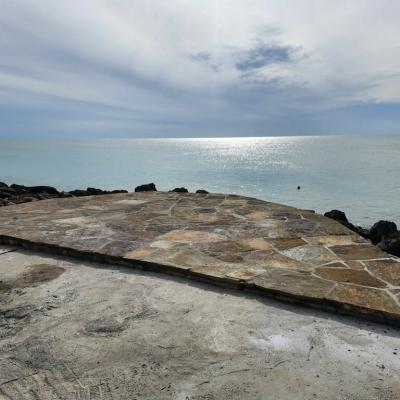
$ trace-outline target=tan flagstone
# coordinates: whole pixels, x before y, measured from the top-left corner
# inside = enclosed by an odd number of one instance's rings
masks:
[[[360,238],[356,235],[352,236],[353,235],[328,235],[326,236],[322,236],[308,237],[306,241],[310,244],[317,245],[333,246],[340,245],[351,245],[358,242],[355,242]]]
[[[285,250],[305,245],[308,243],[303,239],[301,238],[280,238],[278,239],[270,239],[269,242],[272,243],[275,248],[279,250]]]
[[[174,230],[163,235],[159,237],[160,240],[176,242],[192,243],[192,242],[196,243],[207,242],[222,241],[226,239],[226,237],[219,234],[212,233],[204,231],[184,230]]]
[[[300,271],[279,269],[275,269],[271,268],[261,275],[258,275],[250,281],[257,287],[262,290],[270,290],[278,292],[282,294],[293,295],[297,297],[301,297],[307,299],[311,299],[320,300],[325,298],[325,297],[333,287],[334,283],[323,280],[313,276],[308,272],[304,271]]]
[[[311,263],[315,265],[321,265],[333,261],[339,261],[339,258],[334,254],[322,246],[314,245],[305,245],[282,251],[287,257],[297,260]]]
[[[349,269],[337,268],[330,268],[320,267],[315,270],[315,274],[319,277],[337,282],[345,282],[364,286],[381,288],[386,287],[386,284],[380,280],[372,276],[366,271],[361,271]]]
[[[392,259],[386,259],[388,260],[366,261],[365,263],[368,270],[375,276],[387,282],[392,285],[396,286],[400,286],[400,263]]]
[[[394,300],[382,289],[377,289],[355,285],[345,284],[338,284],[333,291],[328,294],[327,298],[343,304],[356,306],[362,308],[364,312],[373,311],[383,311],[392,314],[400,314],[400,306],[396,304]]]
[[[364,270],[365,268],[361,261],[357,261],[348,260],[347,259],[346,264],[350,269],[359,270]]]
[[[381,250],[375,246],[371,244],[357,244],[353,245],[346,245],[334,246],[330,248],[332,251],[340,257],[346,260],[364,260],[377,259],[388,258],[388,255]]]
[[[248,246],[252,249],[257,250],[265,250],[270,249],[272,248],[271,244],[262,238],[252,238],[250,239],[242,239],[240,242]]]

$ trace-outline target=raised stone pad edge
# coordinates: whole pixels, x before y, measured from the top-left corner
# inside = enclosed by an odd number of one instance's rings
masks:
[[[0,244],[14,247],[26,249],[45,254],[52,254],[70,257],[77,260],[83,260],[127,267],[139,270],[161,273],[167,275],[171,275],[183,277],[190,280],[202,282],[225,288],[231,288],[277,299],[285,302],[301,304],[309,307],[328,311],[350,316],[359,317],[374,322],[383,323],[393,326],[400,327],[400,315],[384,311],[371,309],[356,305],[343,303],[328,297],[318,298],[289,293],[279,289],[261,287],[250,280],[248,281],[226,277],[223,278],[190,271],[190,269],[184,269],[171,265],[131,259],[88,251],[84,251],[46,243],[35,242],[28,240],[6,235],[0,235]]]

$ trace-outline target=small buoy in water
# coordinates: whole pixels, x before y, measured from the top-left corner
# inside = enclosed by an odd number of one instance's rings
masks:
[[[297,186],[297,190],[300,190],[302,188],[299,186]]]

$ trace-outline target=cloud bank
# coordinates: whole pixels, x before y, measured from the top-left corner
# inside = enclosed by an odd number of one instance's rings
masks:
[[[393,0],[322,1],[242,0],[87,0],[83,1],[71,0],[1,0],[0,25],[0,137],[163,137],[372,133],[400,133],[400,48],[398,44],[400,3]]]

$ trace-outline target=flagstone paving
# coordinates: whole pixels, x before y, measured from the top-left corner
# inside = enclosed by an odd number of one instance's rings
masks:
[[[128,265],[182,275],[214,283],[259,291],[288,300],[301,301],[314,306],[334,309],[340,312],[361,314],[367,317],[400,325],[400,260],[385,253],[335,221],[309,211],[235,195],[148,192],[75,198],[54,199],[0,208],[0,241],[5,245],[23,245],[27,247]]]

